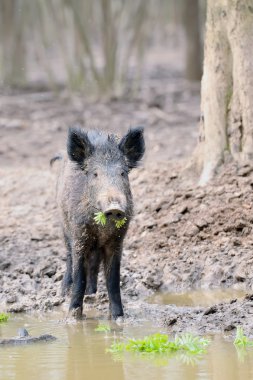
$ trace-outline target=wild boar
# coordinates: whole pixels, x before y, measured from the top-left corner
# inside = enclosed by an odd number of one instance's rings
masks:
[[[58,182],[57,199],[60,210],[64,237],[67,250],[67,266],[63,281],[63,291],[65,295],[71,289],[71,299],[69,308],[70,314],[78,318],[82,316],[83,303],[84,295],[95,293],[97,289],[97,279],[100,265],[103,261],[106,284],[110,305],[110,314],[115,319],[123,315],[123,310],[120,289],[120,266],[123,242],[133,213],[133,201],[128,177],[130,170],[136,167],[144,155],[145,147],[142,127],[138,127],[129,130],[127,134],[120,140],[114,135],[96,131],[85,131],[79,128],[70,128],[67,143],[67,157],[63,162]],[[102,217],[101,222],[94,216],[99,212]]]

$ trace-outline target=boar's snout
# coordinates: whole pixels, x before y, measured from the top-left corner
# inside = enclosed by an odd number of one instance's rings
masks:
[[[116,203],[112,204],[106,209],[104,213],[106,216],[106,217],[115,219],[116,220],[120,220],[125,217],[125,212],[119,204],[114,204]]]
[[[116,220],[120,220],[126,216],[126,212],[127,200],[124,194],[114,190],[114,189],[108,191],[101,194],[98,205],[101,210],[106,216],[107,217]]]

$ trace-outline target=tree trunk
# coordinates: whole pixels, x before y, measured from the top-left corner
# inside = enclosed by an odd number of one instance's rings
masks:
[[[20,0],[2,0],[0,7],[0,40],[1,44],[0,59],[0,76],[4,84],[12,86],[21,86],[25,84],[25,74],[26,70],[25,59],[24,30],[26,21],[24,17],[24,3]]]
[[[184,4],[183,19],[184,28],[185,32],[186,46],[186,60],[185,75],[188,80],[200,81],[202,74],[202,64],[201,66],[202,59],[200,27],[199,4],[199,0],[186,0]]]
[[[200,182],[201,186],[212,178],[218,166],[222,164],[226,155],[230,155],[235,160],[241,163],[252,160],[253,156],[253,69],[252,58],[253,36],[253,0],[208,0],[204,57],[204,69],[201,87],[201,115],[199,143],[195,156],[202,171]]]

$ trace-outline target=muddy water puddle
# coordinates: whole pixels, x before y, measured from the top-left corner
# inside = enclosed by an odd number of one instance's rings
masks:
[[[169,357],[155,355],[143,358],[140,354],[134,354],[128,353],[121,356],[114,356],[110,353],[106,353],[106,349],[114,342],[115,338],[130,337],[143,337],[159,330],[146,322],[141,323],[137,326],[132,326],[125,324],[119,325],[105,321],[111,328],[111,332],[96,332],[95,329],[98,325],[98,320],[91,319],[73,324],[67,324],[60,320],[63,316],[56,313],[50,313],[43,315],[22,315],[12,316],[8,322],[0,325],[0,339],[15,336],[18,328],[25,327],[31,335],[35,336],[47,333],[57,337],[56,341],[49,343],[40,343],[23,346],[0,347],[0,380],[59,380],[133,380],[138,379],[153,380],[188,380],[203,379],[222,380],[253,379],[253,349],[238,353],[231,341],[227,341],[221,336],[211,337],[211,343],[206,353],[197,358],[179,354]]]
[[[153,295],[146,300],[150,303],[164,305],[187,306],[194,306],[192,307],[201,306],[210,306],[222,302],[226,302],[230,301],[234,299],[238,299],[243,298],[246,294],[245,290],[231,288],[227,289],[222,289],[200,289],[183,292],[175,293],[166,293],[158,292]]]

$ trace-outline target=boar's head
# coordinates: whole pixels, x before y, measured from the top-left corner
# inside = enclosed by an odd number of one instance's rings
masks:
[[[75,169],[79,171],[81,176],[85,176],[85,181],[80,182],[85,183],[84,196],[88,197],[88,201],[94,208],[94,212],[98,210],[103,212],[108,218],[119,219],[126,217],[130,217],[132,212],[132,200],[128,175],[130,170],[136,167],[143,156],[145,151],[145,145],[142,127],[137,127],[129,130],[127,134],[119,141],[117,137],[113,135],[109,135],[96,131],[85,131],[79,128],[70,128],[68,138],[67,149],[69,159],[76,164]]]

